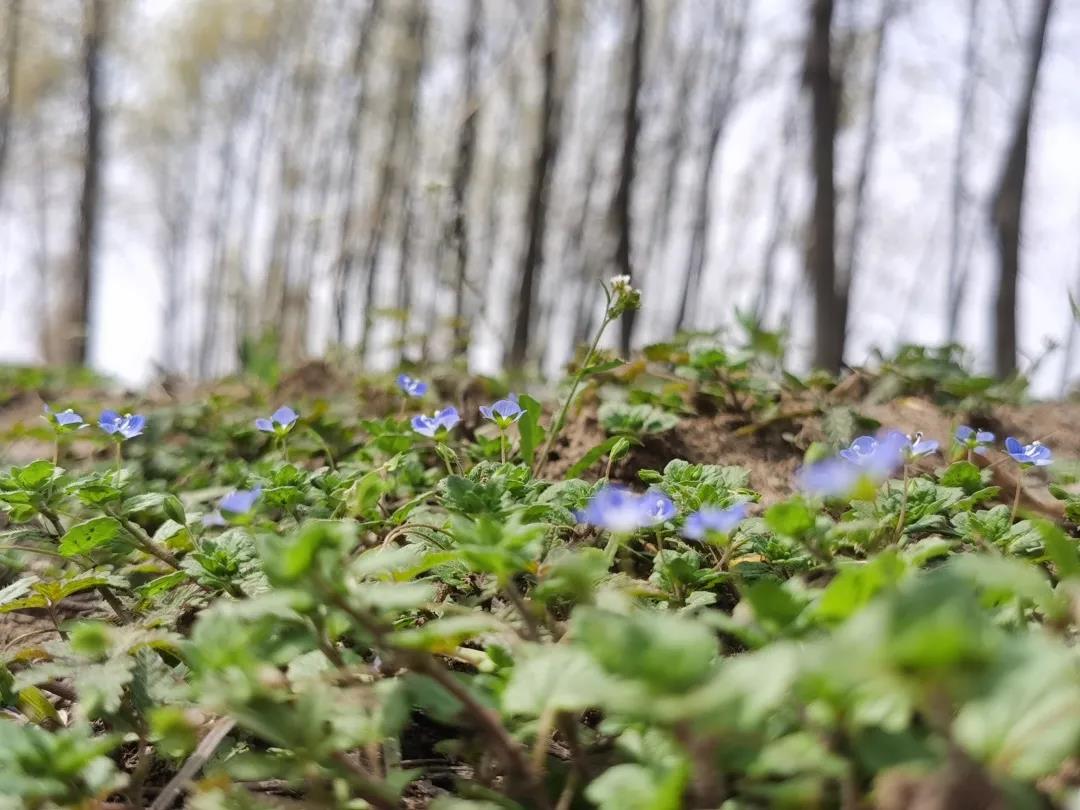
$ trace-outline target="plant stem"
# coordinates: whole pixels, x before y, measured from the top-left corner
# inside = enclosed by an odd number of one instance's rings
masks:
[[[907,515],[908,499],[910,482],[909,469],[906,463],[903,468],[903,487],[902,500],[900,512],[895,530],[894,542],[899,542],[903,531]]]
[[[501,427],[499,431],[500,435],[500,450],[501,462],[504,463],[506,462],[506,437],[505,432]]]
[[[117,472],[121,471],[122,465],[122,446],[120,442],[114,442],[115,452],[115,463]]]
[[[176,570],[180,570],[180,564],[177,558],[170,552],[154,543],[151,537],[135,522],[125,518],[114,515],[120,519],[123,526],[135,539],[140,548],[144,551],[160,560]]]
[[[529,641],[539,642],[541,638],[540,631],[534,616],[520,591],[517,587],[512,578],[508,578],[505,584],[505,590],[510,600],[524,620],[526,630],[525,634]]]
[[[1022,467],[1019,470],[1016,485],[1016,489],[1011,511],[1010,520],[1010,526],[1015,522],[1020,500],[1021,493],[1023,486],[1023,479],[1025,471]]]
[[[586,371],[589,367],[604,332],[612,320],[606,313],[605,317],[599,328],[580,368],[574,378],[569,392],[559,411],[557,418],[553,421],[543,448],[534,465],[533,473],[534,477],[540,473],[547,459],[548,454],[564,424],[566,415],[570,405]],[[606,312],[610,310],[611,298],[605,287],[605,293],[607,297]]]

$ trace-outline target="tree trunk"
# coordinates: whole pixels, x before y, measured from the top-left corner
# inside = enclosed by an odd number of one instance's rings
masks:
[[[0,205],[3,198],[3,183],[10,141],[11,123],[16,91],[21,13],[21,0],[8,0],[7,29],[4,48],[5,80],[4,94],[0,99]]]
[[[718,73],[714,78],[716,90],[710,105],[703,167],[700,172],[696,195],[688,261],[674,327],[675,332],[682,330],[690,318],[690,304],[699,297],[711,223],[713,218],[713,176],[722,145],[722,139],[734,101],[735,88],[743,57],[749,3],[744,1],[732,6],[734,18],[724,22],[722,53]]]
[[[839,82],[832,65],[831,34],[834,0],[814,0],[810,6],[810,23],[803,82],[810,92],[812,111],[812,171],[814,183],[814,198],[807,256],[807,273],[813,284],[815,299],[815,343],[814,366],[835,374],[839,372],[843,359],[846,330],[846,304],[837,286],[835,239],[836,194],[834,173],[836,132],[838,123]]]
[[[838,279],[839,295],[843,309],[842,321],[846,330],[848,304],[850,300],[852,285],[856,274],[859,250],[866,217],[866,190],[872,170],[873,159],[875,154],[878,129],[877,98],[884,66],[885,48],[889,23],[893,13],[895,0],[881,0],[881,8],[875,34],[875,47],[871,69],[870,83],[866,101],[866,114],[861,151],[855,184],[851,220],[846,249],[846,266],[842,277]]]
[[[953,181],[951,199],[951,226],[946,298],[947,310],[947,340],[951,343],[955,342],[959,331],[960,311],[966,286],[967,268],[962,261],[961,250],[963,239],[963,213],[968,194],[965,181],[969,141],[972,135],[975,95],[978,76],[978,28],[980,0],[970,0],[964,59],[964,77],[960,95],[959,116],[953,159]]]
[[[401,50],[402,58],[397,70],[397,81],[391,95],[393,106],[390,135],[379,174],[371,233],[365,256],[366,275],[362,322],[358,353],[362,361],[366,361],[376,308],[377,278],[383,235],[393,193],[406,166],[407,144],[414,125],[418,84],[423,68],[426,31],[426,13],[420,0],[414,0],[406,11],[405,40]]]
[[[466,351],[469,343],[469,326],[467,320],[466,293],[467,289],[469,236],[467,225],[467,193],[472,171],[475,153],[477,106],[478,102],[476,98],[482,4],[480,0],[469,0],[468,25],[465,42],[465,117],[461,125],[452,183],[453,209],[451,214],[450,239],[453,249],[454,274],[453,354]]]
[[[1017,366],[1017,286],[1019,271],[1020,232],[1024,186],[1026,175],[1030,129],[1037,80],[1043,54],[1052,0],[1041,0],[1037,19],[1030,43],[1027,68],[1002,172],[994,194],[990,215],[997,237],[999,252],[999,282],[995,306],[995,367],[998,377],[1005,378],[1015,373]]]
[[[640,127],[640,115],[639,100],[642,82],[644,55],[646,12],[644,0],[632,0],[634,18],[632,39],[630,45],[627,83],[626,87],[627,93],[624,104],[623,141],[617,187],[613,199],[613,219],[616,230],[616,243],[614,263],[618,275],[634,277],[631,261],[632,195],[635,175],[637,144]],[[622,317],[620,328],[620,351],[624,357],[629,356],[637,312],[629,309]]]
[[[521,369],[528,357],[533,315],[533,301],[537,287],[537,277],[543,261],[543,242],[545,234],[551,175],[558,155],[560,107],[557,95],[557,49],[559,33],[559,0],[547,0],[547,11],[543,36],[542,75],[543,88],[539,124],[539,143],[534,162],[527,204],[527,244],[519,276],[516,317],[507,364],[511,369]]]
[[[359,143],[367,96],[367,83],[363,73],[366,58],[381,11],[381,0],[372,0],[370,8],[360,24],[353,55],[352,74],[358,85],[356,89],[345,139],[346,160],[342,190],[343,203],[338,238],[338,253],[334,270],[333,297],[335,340],[340,345],[345,342],[345,326],[349,294],[353,274],[354,254],[353,250],[355,221],[356,175],[360,147]]]
[[[85,365],[87,361],[93,286],[93,268],[97,242],[100,196],[104,114],[102,107],[101,57],[106,25],[106,0],[84,0],[83,64],[85,87],[85,137],[82,184],[77,220],[74,272],[70,287],[71,302],[66,326],[70,330],[62,348],[62,361],[74,365]]]

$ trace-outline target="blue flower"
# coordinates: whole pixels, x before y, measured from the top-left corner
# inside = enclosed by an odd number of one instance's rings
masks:
[[[701,540],[711,533],[722,534],[729,534],[747,515],[749,507],[747,502],[741,501],[725,509],[713,507],[704,507],[688,516],[683,526],[682,533],[685,538],[693,540]]]
[[[74,411],[70,408],[60,412],[54,412],[48,404],[44,404],[44,418],[59,432],[65,432],[82,429],[88,426],[84,421],[82,416]]]
[[[638,495],[624,488],[616,486],[605,486],[593,495],[586,508],[577,514],[579,522],[587,523],[612,532],[624,534],[655,525],[675,514],[674,506],[663,492],[653,491],[645,495]]]
[[[226,522],[222,513],[227,513],[231,516],[245,515],[251,510],[261,494],[261,487],[257,486],[251,490],[235,490],[222,497],[215,510],[203,517],[203,524],[207,526],[225,526]]]
[[[451,430],[460,420],[459,414],[455,408],[451,406],[435,412],[431,417],[423,415],[414,416],[410,422],[415,432],[428,437],[435,437],[437,434]]]
[[[983,430],[978,430],[966,425],[961,425],[956,429],[955,438],[958,444],[981,455],[986,455],[987,449],[995,440],[995,434],[991,432]]]
[[[1052,451],[1037,440],[1027,445],[1023,445],[1015,437],[1008,437],[1005,441],[1006,452],[1016,461],[1025,467],[1034,466],[1046,466],[1052,463]]]
[[[670,498],[662,491],[658,489],[650,489],[642,498],[642,508],[653,524],[660,524],[676,516],[676,509]]]
[[[289,407],[281,406],[268,418],[257,418],[254,423],[257,429],[263,432],[272,433],[278,436],[284,436],[292,429],[299,417],[297,413]]]
[[[796,475],[796,483],[799,489],[811,495],[822,497],[847,497],[856,487],[863,474],[858,466],[841,456],[836,456],[802,467]]]
[[[119,440],[126,440],[142,435],[146,420],[143,415],[126,413],[122,416],[111,410],[105,410],[100,415],[98,424],[101,430]]]
[[[885,480],[902,465],[905,454],[912,446],[911,439],[897,431],[889,431],[879,438],[864,435],[855,439],[849,447],[841,451],[838,455],[875,480]]]
[[[415,379],[408,375],[404,374],[400,374],[396,381],[398,386],[405,395],[418,398],[423,396],[428,390],[428,384],[422,381]]]
[[[520,419],[524,412],[517,400],[516,395],[511,394],[509,398],[498,400],[491,405],[478,407],[484,417],[493,422],[502,430]]]
[[[906,436],[907,443],[904,449],[905,454],[908,459],[924,456],[937,451],[940,447],[938,440],[928,439],[924,439],[922,432],[917,432],[912,436]]]

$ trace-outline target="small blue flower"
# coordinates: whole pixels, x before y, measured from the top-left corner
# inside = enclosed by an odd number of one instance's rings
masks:
[[[282,406],[275,411],[269,418],[257,418],[254,423],[257,429],[263,432],[274,434],[278,436],[283,436],[290,432],[299,418],[298,414],[290,407]]]
[[[524,412],[517,400],[516,395],[511,394],[509,398],[498,400],[491,405],[478,407],[482,415],[496,424],[502,431],[520,419]]]
[[[585,509],[577,514],[579,522],[587,523],[617,533],[629,533],[653,524],[653,519],[648,513],[648,508],[643,497],[621,487],[613,486],[606,486],[594,494]]]
[[[889,431],[879,438],[868,436],[861,436],[854,440],[850,446],[839,452],[841,457],[875,480],[885,480],[902,465],[905,454],[912,446],[911,439],[897,431]]]
[[[685,538],[693,540],[701,540],[711,533],[722,534],[729,534],[747,515],[749,507],[747,502],[741,501],[725,509],[713,507],[704,507],[688,516],[683,526],[682,533]]]
[[[966,425],[961,425],[956,429],[955,438],[958,444],[965,448],[981,455],[986,455],[989,447],[995,440],[995,434],[991,432],[983,430],[978,430]]]
[[[247,514],[251,510],[261,494],[261,487],[257,486],[251,490],[235,490],[222,497],[214,511],[204,516],[203,524],[207,526],[223,526],[227,523],[222,513],[226,513],[230,516],[237,516]]]
[[[100,415],[98,425],[102,431],[120,441],[134,438],[142,434],[146,420],[143,415],[126,413],[122,416],[113,410],[106,410]]]
[[[405,395],[418,398],[423,396],[428,390],[428,384],[422,381],[415,379],[408,375],[404,374],[400,374],[396,381],[398,386]]]
[[[912,436],[906,436],[907,444],[904,450],[905,454],[908,459],[924,456],[937,451],[940,445],[938,441],[931,439],[924,439],[922,432],[918,432]]]
[[[836,456],[802,467],[796,475],[796,483],[799,489],[808,494],[821,497],[847,497],[856,487],[863,474],[858,466],[841,456]]]
[[[671,499],[662,491],[658,489],[651,489],[642,496],[642,509],[653,524],[660,524],[674,517],[677,511]]]
[[[1025,467],[1036,466],[1046,466],[1052,463],[1052,450],[1036,440],[1027,445],[1022,445],[1020,441],[1013,437],[1008,437],[1005,441],[1006,452],[1016,461]]]
[[[460,420],[459,414],[455,408],[451,406],[435,412],[431,417],[423,415],[414,416],[410,422],[415,432],[428,437],[434,437],[438,434],[451,430]]]
[[[48,404],[44,404],[44,418],[59,432],[67,432],[84,428],[89,426],[84,421],[82,416],[74,411],[70,408],[60,412],[54,412]]]

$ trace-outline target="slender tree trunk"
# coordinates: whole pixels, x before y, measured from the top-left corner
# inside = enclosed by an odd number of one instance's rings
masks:
[[[414,0],[406,12],[405,43],[402,47],[402,62],[397,71],[397,82],[392,94],[393,110],[390,134],[379,175],[372,227],[364,262],[366,269],[362,327],[358,350],[359,357],[366,362],[376,309],[377,277],[383,237],[390,203],[395,189],[406,168],[407,144],[415,122],[417,86],[423,70],[426,32],[426,12],[420,0]]]
[[[722,54],[718,74],[714,79],[716,88],[710,107],[703,167],[698,182],[688,261],[674,328],[676,332],[682,330],[690,318],[690,305],[699,296],[713,214],[713,178],[720,155],[723,136],[734,101],[736,84],[743,56],[749,4],[744,0],[732,6],[734,17],[724,23]]]
[[[866,101],[866,113],[861,150],[852,203],[852,215],[846,248],[846,265],[843,275],[838,279],[839,297],[842,309],[841,322],[846,325],[852,286],[855,279],[861,241],[866,219],[866,191],[872,171],[878,132],[878,94],[883,72],[888,28],[894,9],[894,0],[881,0],[881,8],[875,34],[875,47],[871,69],[869,88]]]
[[[1041,0],[1028,51],[1028,61],[1021,93],[1013,123],[1011,138],[990,211],[992,223],[996,231],[999,251],[999,282],[994,312],[996,329],[995,352],[996,374],[1002,378],[1012,375],[1017,369],[1017,286],[1019,271],[1020,230],[1031,121],[1039,70],[1043,54],[1052,0]]]
[[[481,0],[469,0],[468,25],[465,41],[465,117],[461,126],[452,181],[452,207],[450,229],[450,240],[453,247],[454,273],[454,299],[453,354],[467,350],[469,339],[469,326],[467,322],[466,291],[467,292],[469,236],[467,224],[467,193],[475,155],[477,104],[476,99],[482,5]]]
[[[8,0],[7,28],[4,46],[5,82],[3,95],[0,99],[0,211],[2,206],[5,171],[10,142],[11,123],[15,98],[17,79],[20,26],[21,20],[21,0]]]
[[[72,298],[68,323],[70,330],[63,351],[63,360],[70,364],[85,365],[87,361],[92,305],[94,260],[96,254],[103,155],[103,135],[104,117],[101,81],[101,56],[106,30],[106,0],[84,0],[83,64],[85,87],[85,136],[82,186],[79,203],[75,252],[74,277],[70,286]]]
[[[845,319],[846,305],[837,286],[835,243],[836,192],[834,171],[836,134],[838,123],[839,82],[832,64],[832,35],[833,0],[814,0],[810,6],[810,22],[805,65],[804,82],[810,91],[812,111],[812,171],[814,183],[814,196],[812,218],[807,249],[807,273],[813,284],[815,299],[815,343],[814,366],[838,374],[843,360],[846,329]]]
[[[617,274],[634,278],[631,260],[632,197],[636,166],[637,145],[640,127],[640,99],[643,71],[646,19],[646,10],[644,0],[632,0],[634,20],[632,37],[630,45],[623,128],[623,141],[617,187],[613,198],[612,211],[616,234],[616,243],[614,261]],[[629,356],[637,311],[629,310],[622,317],[620,328],[620,351],[624,357]]]
[[[792,162],[797,130],[796,116],[798,112],[797,98],[793,98],[784,120],[781,156],[777,167],[772,196],[772,211],[770,219],[770,233],[763,256],[761,282],[755,304],[754,315],[757,322],[764,325],[772,301],[775,284],[777,255],[789,226],[788,193],[789,178],[794,172]]]
[[[359,24],[352,62],[352,75],[357,85],[345,137],[346,158],[341,193],[343,201],[339,229],[338,252],[333,275],[333,297],[335,342],[342,346],[346,340],[345,325],[355,260],[354,243],[356,192],[356,178],[360,148],[361,125],[363,121],[368,89],[364,69],[381,11],[381,0],[373,0],[366,15]]]
[[[522,369],[528,357],[533,320],[534,297],[536,292],[538,277],[543,260],[543,248],[550,192],[550,178],[558,155],[560,106],[556,89],[559,27],[559,0],[547,0],[543,39],[542,70],[543,91],[539,122],[539,143],[534,160],[527,205],[527,243],[519,276],[516,316],[507,364],[512,369]]]
[[[963,223],[965,206],[968,197],[966,182],[968,147],[973,129],[975,97],[978,75],[978,29],[980,0],[969,0],[969,10],[964,57],[964,76],[960,94],[959,115],[953,159],[953,179],[951,199],[951,225],[946,297],[947,311],[947,338],[950,343],[955,342],[959,331],[960,312],[967,280],[967,267],[962,261]]]

